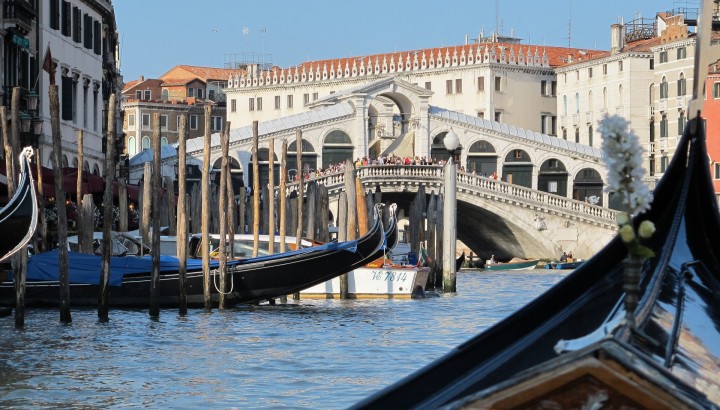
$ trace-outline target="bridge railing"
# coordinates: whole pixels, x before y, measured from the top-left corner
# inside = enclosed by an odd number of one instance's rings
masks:
[[[549,193],[466,172],[458,172],[457,177],[458,189],[464,189],[480,195],[489,195],[507,200],[522,201],[527,205],[531,205],[543,209],[563,212],[571,215],[582,216],[593,220],[597,222],[614,226],[617,212],[611,209]],[[407,166],[395,165],[371,165],[357,168],[357,174],[363,182],[413,181],[436,184],[442,183],[444,171],[443,166],[433,166],[411,165]],[[325,185],[329,191],[338,190],[344,188],[344,175],[341,171],[334,173],[311,177],[307,182],[312,181]],[[297,181],[287,185],[289,189],[297,185]]]

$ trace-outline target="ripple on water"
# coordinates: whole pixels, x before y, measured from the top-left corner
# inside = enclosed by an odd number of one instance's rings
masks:
[[[344,408],[426,365],[524,305],[564,276],[560,274],[514,273],[476,273],[460,272],[457,278],[458,293],[420,300],[303,300],[286,305],[242,307],[207,314],[200,310],[191,310],[188,316],[181,317],[173,310],[162,310],[160,320],[150,320],[146,310],[113,310],[107,323],[98,323],[96,310],[73,310],[73,324],[61,325],[57,311],[29,309],[26,313],[26,325],[23,331],[14,330],[12,318],[0,318],[0,408],[134,408],[143,407],[186,408]]]

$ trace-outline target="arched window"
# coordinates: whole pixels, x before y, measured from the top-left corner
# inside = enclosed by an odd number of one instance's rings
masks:
[[[68,167],[68,159],[67,155],[63,155],[62,160],[62,168],[64,168]]]
[[[168,145],[168,141],[166,137],[161,137],[161,146],[164,145]]]
[[[169,94],[167,89],[163,89],[161,92],[161,98],[163,101],[167,101],[169,98]]]
[[[678,121],[678,135],[682,135],[683,134],[686,123],[686,119],[684,111],[680,111]]]
[[[323,169],[328,168],[331,164],[341,163],[348,159],[352,160],[354,147],[351,139],[349,135],[343,131],[338,130],[334,130],[327,135],[323,144],[322,153],[322,163]]]
[[[667,138],[668,136],[668,122],[667,115],[663,113],[660,123],[660,138]]]
[[[649,96],[648,105],[652,107],[654,103],[655,98],[654,95],[654,84],[651,84],[649,88]]]
[[[587,111],[593,112],[593,95],[592,91],[589,91],[588,96],[588,107]]]
[[[575,142],[578,143],[580,142],[580,134],[579,127],[576,127],[575,130]]]
[[[132,136],[128,138],[128,145],[127,150],[128,148],[128,153],[131,157],[137,154],[136,136]]]
[[[563,112],[566,116],[568,113],[568,104],[567,95],[564,95],[563,98]]]
[[[588,136],[589,140],[588,144],[589,146],[593,146],[593,127],[594,126],[590,125],[588,127]]]
[[[575,98],[575,105],[576,111],[575,109],[576,114],[579,114],[580,110],[580,98],[579,93],[576,93]]]
[[[623,107],[624,102],[623,87],[621,83],[618,88],[618,105],[619,107]]]
[[[93,164],[93,169],[92,174],[95,175],[100,175],[100,170],[98,165],[96,163],[94,166]]]
[[[686,93],[686,80],[684,74],[685,73],[680,73],[679,80],[678,78],[677,85],[677,95],[680,96],[684,96]]]
[[[663,75],[662,80],[660,86],[660,99],[664,99],[668,98],[668,85],[667,78]]]
[[[143,150],[148,149],[150,149],[150,138],[147,136],[143,136],[142,139],[142,148]]]
[[[603,104],[602,108],[606,110],[607,110],[608,106],[608,98],[607,87],[604,87],[603,90]]]

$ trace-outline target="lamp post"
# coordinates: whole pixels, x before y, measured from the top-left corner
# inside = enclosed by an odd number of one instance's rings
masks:
[[[455,132],[451,129],[445,136],[443,140],[444,145],[449,154],[448,160],[445,166],[444,175],[444,191],[445,196],[444,200],[443,217],[443,248],[444,254],[442,259],[443,271],[443,292],[456,292],[456,267],[455,267],[457,219],[456,198],[456,166],[453,161],[454,157],[454,153],[459,144],[459,140]]]
[[[43,119],[37,115],[38,99],[38,95],[35,91],[31,90],[26,94],[27,108],[28,112],[23,112],[19,115],[21,136],[23,145],[27,146],[31,146],[36,150],[39,146],[39,139],[42,134],[43,126]]]

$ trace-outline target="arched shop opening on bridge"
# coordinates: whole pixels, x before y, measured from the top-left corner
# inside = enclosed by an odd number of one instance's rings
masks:
[[[269,162],[270,156],[268,148],[258,148],[258,158],[259,180],[261,189],[269,184]],[[273,154],[274,165],[273,170],[274,182],[275,186],[279,185],[281,164],[278,159],[277,155]],[[248,174],[248,181],[254,181],[253,161],[256,160],[251,156],[250,158]]]
[[[540,168],[538,179],[538,190],[561,196],[567,196],[567,192],[568,178],[569,174],[564,164],[560,160],[552,158],[544,161]]]
[[[521,149],[513,149],[506,155],[502,170],[502,180],[509,183],[522,186],[529,188],[532,188],[532,182],[533,164],[529,155],[527,152]]]
[[[498,155],[494,146],[490,143],[483,140],[474,142],[469,148],[467,155],[467,163],[466,170],[471,173],[484,176],[490,176],[497,172],[497,165]]]
[[[602,194],[603,190],[603,182],[599,172],[591,168],[585,168],[577,173],[573,182],[573,199],[588,202],[595,205],[603,206]]]
[[[301,141],[301,157],[303,173],[317,170],[318,156],[312,144],[303,138]],[[286,163],[287,171],[288,175],[286,175],[289,181],[294,180],[298,170],[297,161],[297,141],[293,141],[288,144]]]
[[[437,134],[434,138],[431,147],[431,158],[440,161],[446,161],[449,159],[450,155],[447,149],[444,144],[444,140],[448,132],[447,131]],[[459,159],[459,158],[463,149],[462,145],[458,145],[453,154],[455,162]]]
[[[332,130],[325,138],[322,149],[322,166],[324,170],[333,164],[341,163],[348,159],[353,160],[354,145],[349,135],[343,131],[339,130]]]
[[[244,187],[243,176],[243,171],[240,163],[234,158],[228,155],[228,159],[230,171],[230,177],[232,181],[234,191],[237,192],[242,187]],[[222,163],[222,158],[218,158],[213,165],[211,172],[213,174],[212,179],[217,186],[220,180],[221,167]],[[188,174],[193,176],[193,171],[189,171]]]

